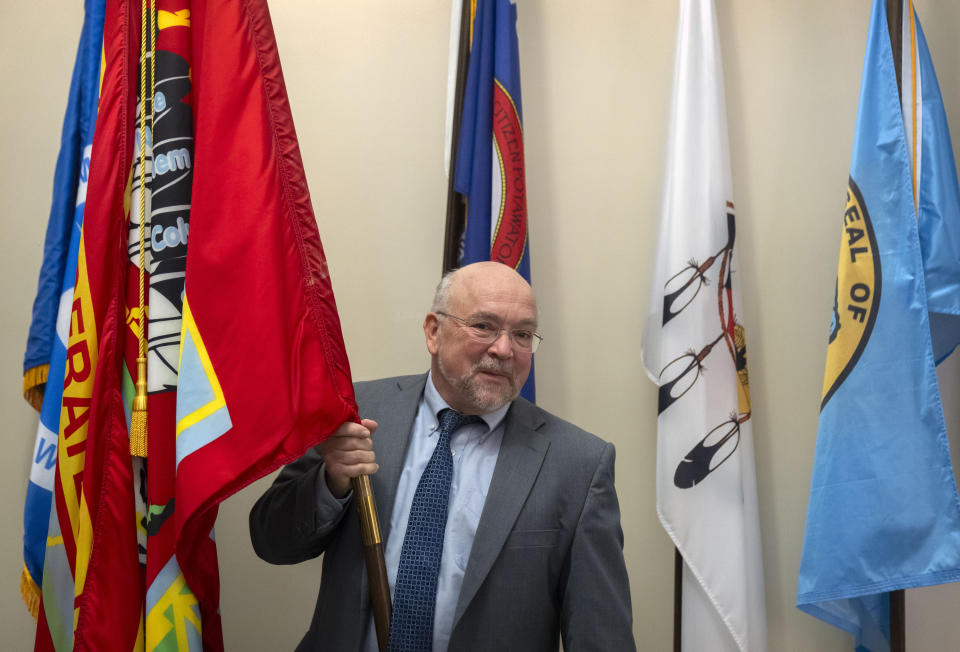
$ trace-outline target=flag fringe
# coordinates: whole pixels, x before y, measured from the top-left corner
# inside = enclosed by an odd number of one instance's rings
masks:
[[[49,364],[44,364],[29,369],[24,372],[23,394],[26,401],[38,412],[41,410],[45,385],[47,381],[49,370]]]
[[[38,621],[39,608],[42,597],[41,589],[33,579],[26,566],[24,566],[21,576],[20,589],[23,600],[34,620]]]

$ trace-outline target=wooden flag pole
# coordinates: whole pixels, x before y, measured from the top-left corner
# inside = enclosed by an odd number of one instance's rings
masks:
[[[682,583],[684,560],[679,550],[675,547],[674,602],[674,639],[673,648],[674,652],[681,652],[682,648]]]
[[[451,138],[450,166],[448,172],[448,190],[442,270],[443,274],[457,268],[459,264],[460,243],[466,220],[466,201],[454,188],[454,175],[459,142],[459,129],[462,118],[465,89],[469,58],[471,0],[462,0],[460,31]]]
[[[905,590],[900,590],[892,591],[889,595],[890,603],[889,607],[890,613],[891,652],[905,652]]]
[[[902,56],[902,30],[903,0],[886,0],[886,13],[893,60],[897,83],[898,96],[902,98],[902,72],[901,68]],[[889,593],[889,608],[891,652],[905,652],[905,590],[897,590]]]
[[[384,556],[384,547],[380,531],[372,489],[368,475],[352,479],[352,484],[361,524],[361,534],[376,632],[380,652],[386,652],[392,611],[391,601]],[[451,140],[451,161],[448,173],[448,191],[443,258],[443,274],[459,265],[459,244],[465,222],[466,208],[465,200],[454,189],[454,170],[458,146],[459,129],[462,113],[468,62],[470,25],[470,0],[462,0],[460,31]]]
[[[902,71],[901,67],[902,55],[902,18],[903,0],[886,0],[886,6],[887,20],[894,66],[897,82],[898,94],[902,99]]]
[[[361,536],[376,633],[380,652],[386,652],[389,633],[392,607],[384,555],[384,550],[371,483],[367,474],[351,479],[351,481],[361,525]]]

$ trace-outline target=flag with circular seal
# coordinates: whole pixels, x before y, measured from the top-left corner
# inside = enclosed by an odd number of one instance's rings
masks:
[[[501,262],[518,271],[527,281],[531,280],[519,57],[517,30],[517,8],[515,0],[477,0],[473,15],[462,19],[472,20],[468,64],[454,173],[453,188],[467,199],[466,221],[462,228],[460,265],[489,260]],[[535,397],[534,374],[532,370],[521,394],[531,402]]]
[[[846,205],[839,221],[841,242],[804,545],[798,581],[798,608],[857,636],[857,650],[889,650],[889,591],[960,580],[960,504],[949,453],[935,363],[947,355],[960,339],[960,196],[948,127],[930,54],[911,1],[904,0],[900,17],[881,0],[875,0],[868,35]]]

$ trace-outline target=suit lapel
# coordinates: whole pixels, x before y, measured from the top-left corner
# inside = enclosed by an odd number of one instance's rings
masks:
[[[487,497],[471,550],[453,622],[455,627],[492,567],[516,521],[538,474],[549,445],[549,437],[536,431],[544,422],[534,407],[521,398],[513,403],[506,417],[504,434]]]
[[[372,477],[379,521],[383,541],[386,541],[390,531],[391,517],[399,480],[404,464],[413,425],[426,380],[426,375],[396,379],[396,384],[390,387],[381,401],[377,402],[376,413],[369,416],[378,422],[378,430],[373,436],[375,453],[380,470]]]

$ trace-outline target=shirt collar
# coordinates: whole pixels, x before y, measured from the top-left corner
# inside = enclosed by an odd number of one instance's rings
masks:
[[[450,408],[449,404],[443,399],[437,390],[433,381],[432,374],[430,370],[424,392],[424,399],[434,420],[433,431],[438,427],[439,419],[438,415],[444,409]],[[479,415],[488,427],[487,432],[483,434],[481,438],[485,438],[491,433],[500,425],[509,409],[511,402],[496,410],[485,414]]]

